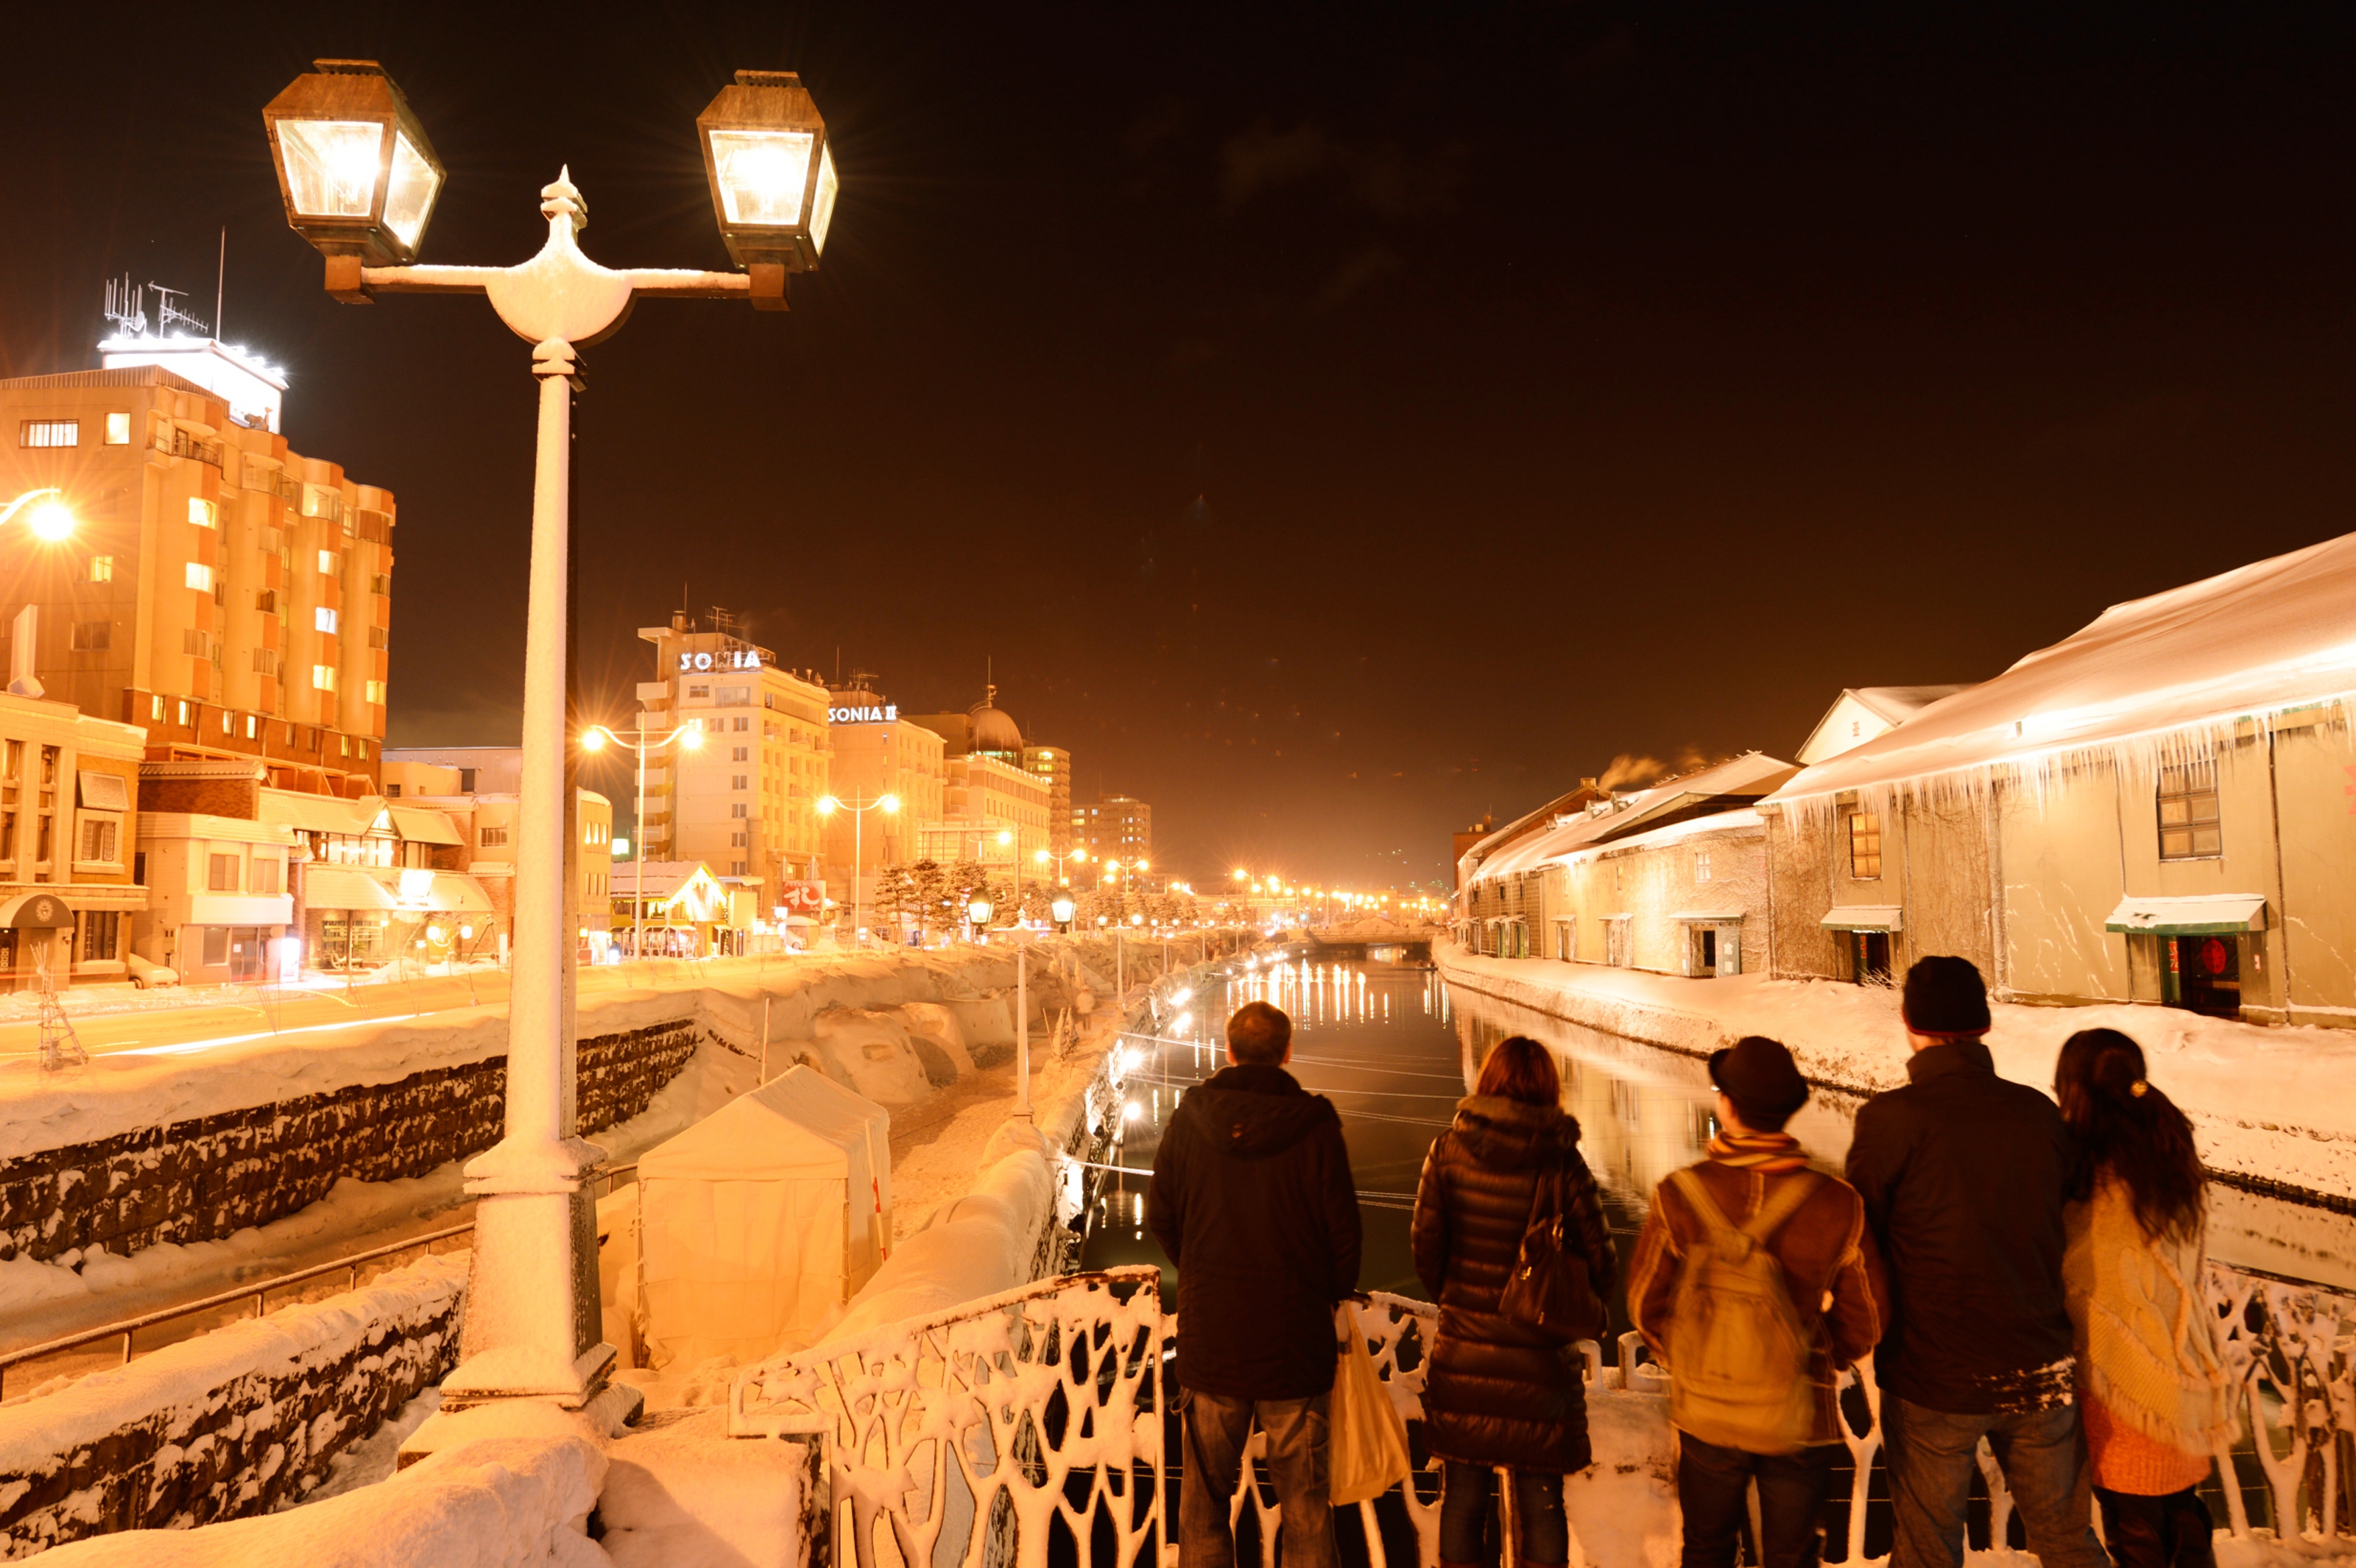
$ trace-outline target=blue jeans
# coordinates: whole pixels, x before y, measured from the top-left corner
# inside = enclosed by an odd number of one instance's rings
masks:
[[[2025,1413],[1959,1413],[1934,1411],[1885,1392],[1882,1413],[1894,1531],[1890,1568],[1963,1568],[1966,1499],[1980,1439],[1988,1441],[2024,1525],[2029,1549],[2045,1568],[2109,1568],[2111,1561],[2094,1531],[2091,1466],[2076,1403]]]
[[[1451,1460],[1445,1463],[1440,1532],[1440,1556],[1445,1563],[1471,1564],[1483,1562],[1483,1539],[1494,1481],[1493,1467]],[[1533,1565],[1564,1564],[1569,1561],[1569,1536],[1560,1475],[1516,1470],[1513,1472],[1521,1563]]]
[[[1760,1455],[1711,1444],[1680,1431],[1676,1484],[1683,1525],[1681,1568],[1735,1568],[1741,1526],[1748,1520],[1748,1488],[1755,1478],[1760,1495],[1760,1560],[1763,1568],[1815,1568],[1819,1563],[1822,1523],[1833,1461],[1844,1450],[1839,1444],[1813,1445],[1784,1455]]]
[[[1181,1389],[1176,1402],[1183,1415],[1183,1455],[1178,1518],[1181,1568],[1234,1568],[1236,1557],[1231,1521],[1233,1500],[1244,1473],[1246,1445],[1255,1419],[1266,1437],[1267,1462],[1279,1501],[1283,1568],[1334,1568],[1336,1557],[1330,1499],[1329,1394],[1286,1400],[1252,1400]]]

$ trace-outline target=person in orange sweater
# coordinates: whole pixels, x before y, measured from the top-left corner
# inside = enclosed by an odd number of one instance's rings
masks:
[[[2214,1521],[2195,1489],[2235,1436],[2232,1384],[2214,1336],[2215,1317],[2204,1301],[2205,1179],[2187,1116],[2147,1078],[2144,1054],[2132,1038],[2111,1029],[2081,1030],[2065,1042],[2057,1063],[2055,1094],[2078,1149],[2065,1211],[2064,1289],[2075,1335],[2077,1387],[2106,1543],[2118,1568],[2212,1568]]]
[[[1890,1316],[1889,1292],[1860,1197],[1847,1182],[1809,1169],[1806,1153],[1783,1126],[1809,1097],[1808,1086],[1781,1042],[1753,1035],[1710,1058],[1719,1125],[1703,1161],[1660,1183],[1637,1243],[1628,1294],[1633,1322],[1667,1367],[1679,1396],[1698,1392],[1677,1385],[1707,1380],[1710,1368],[1680,1365],[1675,1346],[1707,1360],[1708,1337],[1678,1320],[1679,1301],[1707,1308],[1708,1297],[1688,1294],[1720,1283],[1684,1277],[1722,1257],[1745,1257],[1755,1245],[1773,1258],[1775,1285],[1788,1296],[1789,1311],[1774,1313],[1799,1336],[1799,1348],[1780,1387],[1738,1387],[1732,1401],[1672,1397],[1679,1430],[1677,1488],[1683,1521],[1682,1568],[1733,1568],[1754,1479],[1761,1503],[1761,1556],[1765,1568],[1813,1568],[1833,1461],[1843,1453],[1836,1391],[1839,1371],[1873,1349]],[[1723,1420],[1728,1403],[1783,1409],[1772,1439]],[[1739,1358],[1733,1377],[1744,1385],[1762,1383],[1757,1361]]]

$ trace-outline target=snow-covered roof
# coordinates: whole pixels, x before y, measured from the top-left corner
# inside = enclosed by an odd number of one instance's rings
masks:
[[[1614,809],[1580,816],[1559,827],[1526,837],[1497,852],[1479,867],[1474,880],[1515,874],[1566,857],[1580,849],[1629,838],[1653,827],[1668,827],[1662,819],[1688,809],[1706,808],[1723,799],[1724,805],[1699,813],[1711,827],[1732,826],[1719,819],[1724,812],[1739,810],[1794,775],[1794,765],[1758,752],[1614,798]]]
[[[2075,635],[2024,657],[1998,677],[1932,703],[1887,733],[1801,772],[1773,797],[1782,802],[2006,763],[2037,766],[2056,756],[2290,709],[2356,692],[2356,533],[2112,607]]]
[[[1930,704],[1965,688],[1962,684],[1858,688],[1845,688],[1823,715],[1795,754],[1803,766],[1826,760],[1872,738],[1859,732],[1867,720],[1857,716],[1861,713],[1872,721],[1876,734],[1900,723]],[[1847,715],[1852,732],[1845,736],[1836,728]]]

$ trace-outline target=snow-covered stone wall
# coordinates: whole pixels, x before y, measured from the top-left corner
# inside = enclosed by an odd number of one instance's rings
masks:
[[[128,1530],[182,1527],[262,1512],[314,1487],[335,1455],[442,1378],[455,1360],[468,1257],[458,1253],[429,1257],[383,1275],[360,1290],[231,1325],[0,1410],[0,1556],[21,1557],[85,1536]]]
[[[293,1212],[323,1198],[341,1178],[383,1181],[416,1176],[487,1147],[503,1123],[504,1054],[415,1071],[389,1083],[366,1082],[282,1098],[269,1097],[284,1082],[273,1075],[248,1074],[253,1104],[0,1158],[0,1262],[22,1256],[43,1261],[102,1247],[118,1256],[153,1245],[215,1240]],[[579,1046],[581,1126],[585,1134],[636,1115],[683,1067],[699,1043],[695,1023],[679,1019],[584,1039]]]

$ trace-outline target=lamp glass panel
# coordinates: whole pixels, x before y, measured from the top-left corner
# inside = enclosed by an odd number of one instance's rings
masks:
[[[328,218],[366,218],[371,215],[380,164],[383,126],[372,121],[284,120],[278,123],[279,139],[288,189],[296,213],[305,216]]]
[[[421,238],[441,176],[416,149],[406,136],[397,132],[384,221],[405,246],[413,250]]]
[[[732,226],[789,227],[799,224],[814,137],[809,132],[712,131],[709,135],[725,221]]]
[[[810,229],[812,241],[817,250],[823,252],[838,191],[838,181],[830,153],[830,146],[821,147]]]

